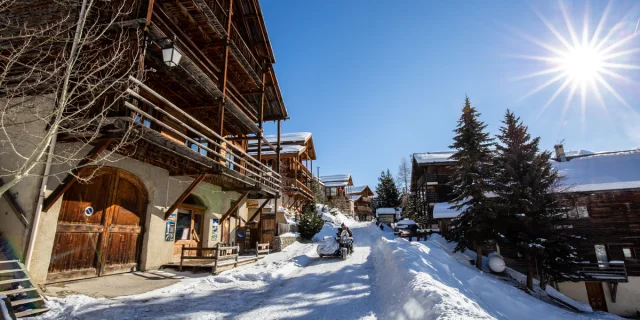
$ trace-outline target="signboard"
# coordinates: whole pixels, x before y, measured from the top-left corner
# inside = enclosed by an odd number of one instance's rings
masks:
[[[169,242],[173,242],[175,239],[175,221],[171,220],[167,220],[166,223],[165,236],[165,240],[163,241]]]
[[[84,214],[87,216],[92,216],[94,212],[94,210],[92,206],[87,206],[84,211]]]
[[[218,219],[211,219],[211,240],[216,241],[217,241],[218,237],[217,236],[218,231],[219,221]]]

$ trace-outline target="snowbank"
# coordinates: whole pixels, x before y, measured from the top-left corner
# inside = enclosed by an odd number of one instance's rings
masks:
[[[278,236],[282,238],[286,237],[289,237],[296,238],[300,236],[301,235],[297,232],[287,232],[289,233],[285,233]]]
[[[202,274],[180,273],[186,277],[192,275],[196,278],[187,278],[171,286],[136,295],[126,296],[111,299],[90,297],[82,295],[73,295],[62,298],[50,297],[46,304],[51,310],[33,319],[226,319],[231,314],[238,311],[239,306],[250,308],[261,301],[259,297],[290,274],[308,265],[316,258],[315,245],[296,242],[279,252],[268,255],[257,263],[246,265],[224,272],[217,276],[202,277]]]
[[[372,224],[369,231],[377,234],[378,240],[372,246],[375,268],[375,278],[380,309],[379,318],[408,319],[542,319],[602,318],[619,319],[615,316],[605,313],[577,314],[544,302],[497,278],[483,274],[470,265],[465,255],[457,253],[454,255],[450,249],[441,245],[443,239],[437,235],[432,236],[434,240],[423,242],[409,242],[405,239],[393,238]]]

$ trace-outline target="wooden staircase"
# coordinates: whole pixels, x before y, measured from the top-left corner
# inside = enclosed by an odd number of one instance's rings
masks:
[[[38,286],[33,283],[29,274],[22,263],[17,260],[0,260],[0,294],[6,295],[11,301],[14,312],[17,318],[32,316],[48,311],[45,305],[44,296]]]

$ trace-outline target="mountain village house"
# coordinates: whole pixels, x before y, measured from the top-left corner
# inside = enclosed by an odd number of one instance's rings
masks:
[[[337,174],[333,175],[319,176],[325,188],[325,195],[329,203],[331,203],[338,208],[344,213],[353,215],[354,211],[353,207],[353,203],[347,195],[350,189],[353,185],[353,181],[350,174]]]
[[[312,134],[307,132],[301,132],[299,133],[289,133],[280,135],[280,173],[282,177],[282,186],[281,190],[282,198],[282,207],[290,211],[299,212],[304,204],[313,201],[314,195],[311,188],[313,164],[313,160],[316,160],[316,154]],[[262,163],[270,168],[274,168],[277,161],[277,154],[267,146],[262,145]],[[248,153],[254,157],[258,155],[259,140],[250,140]],[[266,135],[264,138],[272,144],[278,144],[278,135]]]
[[[448,158],[453,154],[451,151],[436,152],[417,153],[412,156],[412,172],[410,189],[418,203],[416,221],[426,227],[433,229],[438,229],[437,221],[433,219],[439,216],[441,212],[433,210],[449,207],[448,202],[451,198],[451,188],[447,184],[453,169],[451,165],[456,163]]]
[[[574,245],[585,262],[578,271],[590,281],[572,282],[561,282],[556,285],[560,292],[576,300],[589,303],[594,310],[608,311],[619,315],[633,317],[640,313],[640,262],[638,255],[640,251],[640,150],[594,153],[586,151],[564,153],[563,145],[557,145],[553,165],[564,178],[557,195],[563,199],[569,209],[565,222],[557,227],[568,229],[583,239]],[[429,176],[430,173],[450,172],[446,165],[451,163],[447,158],[443,158],[447,153],[415,154],[413,172],[424,172],[416,180],[414,189],[422,199],[432,199],[441,200],[434,179],[439,181],[439,176]],[[438,201],[430,205],[429,218],[438,221],[441,231],[445,232],[451,220],[459,215],[459,211],[450,209],[449,203]],[[510,245],[502,245],[500,251],[509,267],[523,272],[527,262]]]
[[[18,258],[24,259],[33,279],[39,284],[155,268],[179,259],[181,247],[211,247],[218,243],[239,243],[237,229],[261,222],[261,209],[247,209],[245,202],[250,199],[274,199],[276,208],[282,185],[293,186],[297,194],[286,195],[295,199],[308,198],[308,169],[299,165],[302,159],[316,159],[310,135],[300,144],[301,152],[294,154],[288,152],[294,145],[283,147],[288,159],[282,164],[298,171],[282,179],[278,171],[280,137],[262,137],[263,122],[289,119],[272,65],[275,60],[258,1],[238,0],[203,1],[129,1],[133,9],[120,23],[145,34],[144,51],[131,53],[131,61],[147,72],[145,77],[130,76],[126,95],[107,116],[108,123],[96,131],[87,125],[85,132],[59,134],[49,149],[54,154],[62,153],[81,142],[88,134],[98,137],[83,149],[84,163],[97,162],[90,166],[53,178],[26,179],[12,188],[0,201],[3,216],[0,231],[9,242]],[[58,3],[49,1],[32,1],[14,5],[10,13],[30,15],[33,7],[49,15],[33,15],[34,20],[55,15]],[[3,167],[21,162],[10,150],[1,150]],[[139,138],[111,154],[112,147],[125,138],[125,133]],[[70,164],[55,164],[38,168],[40,176],[45,170],[56,173]],[[269,226],[254,227],[256,240],[270,242],[258,230],[269,233]],[[247,154],[248,140],[268,148]],[[34,137],[48,129],[44,125],[28,127]],[[94,176],[89,181],[79,181],[76,177]],[[24,143],[19,149],[29,148],[30,143]]]
[[[371,198],[374,194],[371,190],[366,184],[361,186],[356,186],[352,187],[348,190],[347,195],[349,197],[349,201],[353,203],[354,213],[358,217],[359,221],[371,221],[373,217],[373,210]]]

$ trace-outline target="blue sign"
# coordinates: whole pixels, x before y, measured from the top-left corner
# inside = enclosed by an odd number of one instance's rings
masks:
[[[87,216],[92,216],[94,212],[94,210],[92,206],[89,206],[84,209],[84,214]]]

